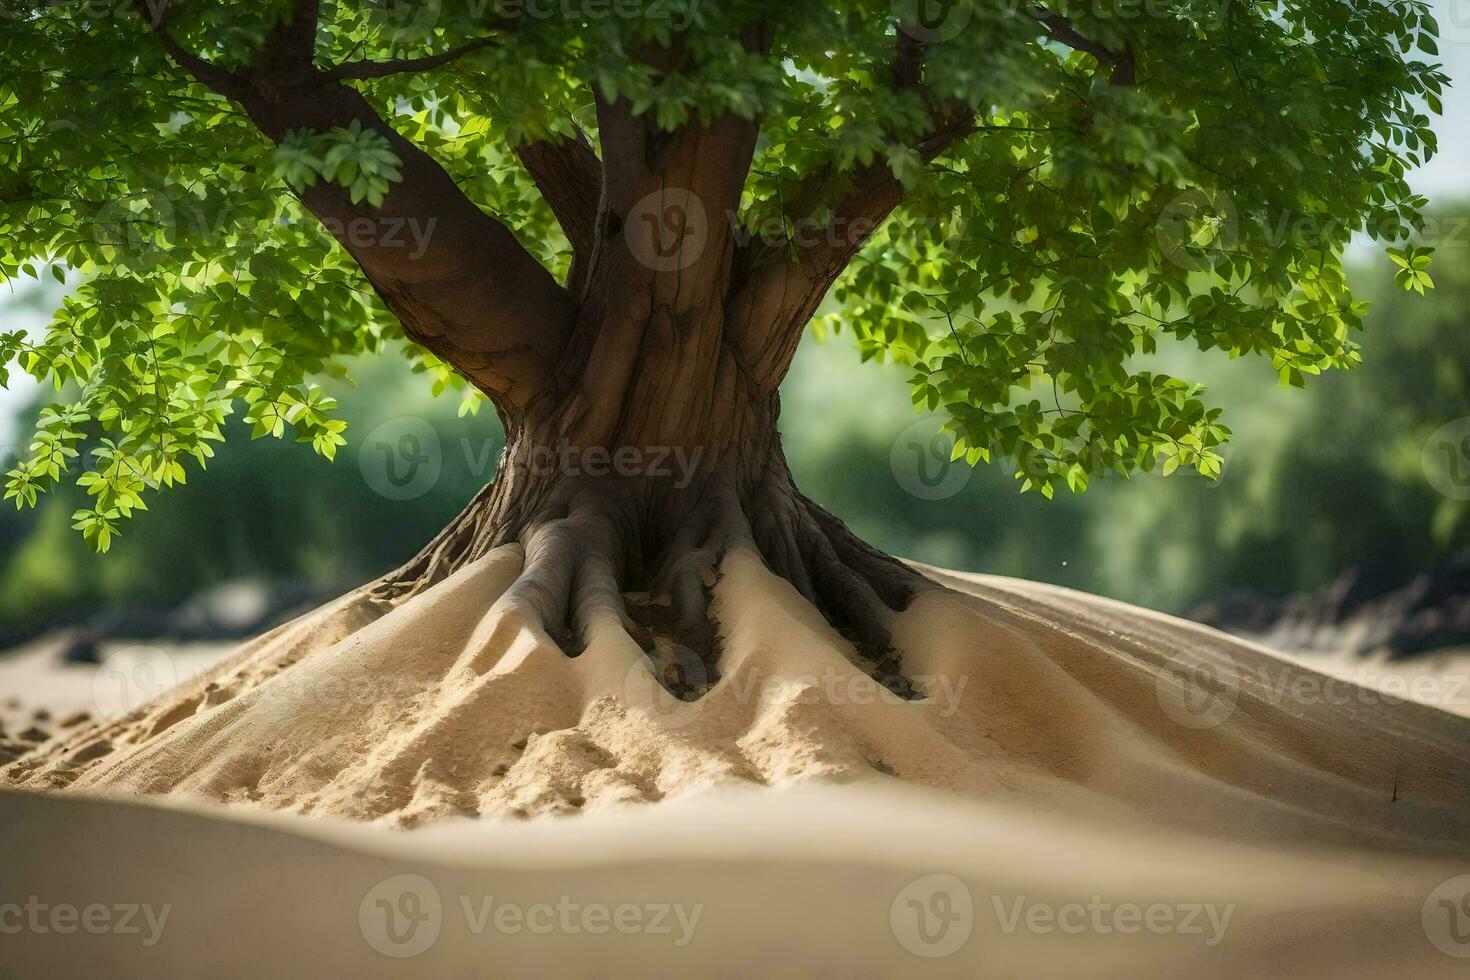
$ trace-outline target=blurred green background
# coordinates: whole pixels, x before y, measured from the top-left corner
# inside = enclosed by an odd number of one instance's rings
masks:
[[[1360,370],[1315,378],[1306,390],[1281,390],[1269,365],[1178,348],[1163,355],[1169,371],[1205,382],[1236,432],[1220,482],[1185,476],[1099,479],[1083,496],[1019,494],[1005,464],[947,469],[935,421],[914,415],[900,367],[861,363],[846,336],[806,341],[783,391],[783,429],[788,457],[801,487],[870,541],[890,552],[944,566],[1045,580],[1177,613],[1242,586],[1280,594],[1316,589],[1359,562],[1397,580],[1435,566],[1470,543],[1469,494],[1440,493],[1458,460],[1424,453],[1426,441],[1442,425],[1470,415],[1470,247],[1461,209],[1440,207],[1434,290],[1424,298],[1394,289],[1388,259],[1364,247],[1353,261],[1358,290],[1373,303]],[[33,511],[0,510],[0,643],[77,621],[103,608],[173,606],[202,588],[244,579],[325,594],[373,577],[413,554],[491,477],[501,438],[492,413],[459,419],[456,397],[431,398],[427,380],[390,357],[354,364],[355,386],[333,385],[350,422],[349,444],[331,464],[290,441],[252,440],[238,427],[206,471],[175,492],[153,496],[106,556],[92,555],[68,523],[80,497],[73,487],[54,494]],[[420,497],[397,501],[381,496],[384,441],[395,445],[407,426],[438,445],[439,475]],[[13,395],[4,433],[12,442],[24,440],[41,393],[31,388],[25,402]],[[7,315],[41,321],[57,295],[50,290],[13,298]]]

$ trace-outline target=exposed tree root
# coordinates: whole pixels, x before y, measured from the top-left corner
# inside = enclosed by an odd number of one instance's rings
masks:
[[[655,672],[672,694],[691,701],[718,680],[719,630],[709,606],[722,558],[731,547],[744,546],[760,554],[773,572],[789,581],[853,647],[855,659],[865,671],[902,697],[919,697],[902,673],[888,623],[928,582],[908,567],[859,540],[841,521],[796,491],[779,450],[744,480],[738,467],[723,467],[682,489],[628,478],[564,478],[551,487],[515,494],[515,509],[507,508],[509,476],[483,491],[422,553],[380,583],[371,596],[389,607],[426,589],[499,546],[517,541],[524,549],[526,566],[504,601],[522,608],[571,657],[585,649],[592,624],[605,617],[617,621],[654,660]]]

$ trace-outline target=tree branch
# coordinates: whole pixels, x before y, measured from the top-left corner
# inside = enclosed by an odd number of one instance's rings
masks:
[[[789,247],[766,247],[743,254],[746,271],[733,295],[725,334],[745,372],[762,391],[775,391],[787,371],[805,327],[831,286],[862,246],[902,200],[902,186],[884,164],[876,164],[858,173],[851,191],[835,206],[831,220],[815,234],[800,231],[795,261],[789,257]],[[971,118],[934,130],[914,147],[926,163],[943,153],[951,144],[976,130]]]
[[[360,80],[384,77],[399,74],[430,71],[448,64],[500,41],[500,36],[480,38],[448,51],[435,55],[411,59],[399,59],[384,61],[360,60],[346,63],[323,71],[316,77],[329,81],[356,79]]]
[[[572,248],[572,264],[566,285],[574,294],[580,292],[585,283],[595,246],[595,227],[602,193],[603,171],[602,164],[583,132],[578,128],[573,138],[560,141],[540,140],[516,147],[516,155],[555,215]]]
[[[785,374],[805,326],[831,285],[871,235],[902,200],[902,186],[881,162],[856,173],[850,190],[832,208],[832,217],[811,241],[776,243],[753,242],[740,253],[741,270],[736,277],[726,335],[746,374],[765,390],[774,390]],[[1069,19],[1035,3],[1026,9],[1055,41],[1092,55],[1112,70],[1109,80],[1114,85],[1135,85],[1135,57],[1131,46],[1115,51],[1080,34]],[[930,110],[940,120],[912,147],[927,164],[956,142],[977,130],[974,111],[965,106],[950,104]],[[899,25],[890,76],[894,89],[921,89],[926,45]],[[798,223],[826,202],[835,175],[829,167],[805,181],[790,203]],[[798,250],[794,262],[789,254],[793,243]]]
[[[1111,66],[1112,70],[1109,80],[1111,84],[1130,86],[1136,84],[1136,60],[1131,46],[1126,46],[1120,51],[1115,51],[1080,34],[1068,18],[1040,6],[1031,6],[1028,11],[1030,15],[1044,25],[1048,37],[1070,48],[1093,55],[1100,63]]]
[[[316,0],[301,0],[291,21],[278,24],[258,63],[245,74],[228,73],[180,47],[164,30],[167,15],[153,19],[146,0],[133,1],[174,62],[217,93],[236,100],[263,134],[279,144],[292,129],[325,132],[355,123],[384,135],[401,161],[402,181],[395,183],[380,207],[352,202],[346,188],[322,181],[299,194],[301,202],[355,259],[371,285],[402,323],[406,336],[429,349],[492,398],[500,408],[518,412],[549,387],[576,314],[576,303],[503,224],[483,213],[434,159],[387,124],[360,93],[339,81],[322,79],[312,66]]]
[[[856,173],[849,191],[832,208],[832,216],[812,240],[802,226],[803,217],[825,204],[836,175],[830,166],[802,183],[790,204],[797,221],[797,240],[771,245],[755,240],[742,249],[725,337],[745,372],[762,390],[774,391],[787,370],[805,326],[838,275],[902,199],[902,186],[885,163],[876,163]],[[975,111],[963,106],[949,106],[949,119],[936,124],[912,146],[926,164],[976,128]],[[898,26],[890,75],[894,89],[919,89],[927,45]],[[794,244],[798,251],[793,262],[789,253]],[[930,108],[933,115],[942,116],[945,110]]]
[[[133,10],[140,16],[171,60],[201,84],[226,97],[239,99],[251,90],[248,81],[185,49],[174,40],[167,30],[167,22],[172,10],[169,0],[132,0]]]
[[[894,87],[900,89],[912,87],[918,84],[925,55],[926,44],[919,38],[905,30],[901,22],[897,25],[895,53],[891,71]]]

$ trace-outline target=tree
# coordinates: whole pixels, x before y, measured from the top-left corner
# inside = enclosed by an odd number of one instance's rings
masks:
[[[1091,474],[1189,466],[1214,475],[1227,431],[1196,385],[1146,369],[1159,337],[1268,358],[1285,385],[1355,361],[1362,306],[1350,296],[1339,259],[1355,231],[1398,242],[1422,221],[1404,172],[1434,152],[1430,122],[1445,75],[1411,53],[1435,54],[1436,25],[1420,0],[952,1],[782,3],[637,0],[196,3],[31,1],[5,15],[0,86],[0,276],[82,274],[45,336],[0,335],[0,354],[61,391],[5,489],[22,506],[74,469],[94,502],[74,522],[100,551],[151,490],[175,484],[208,459],[227,414],[242,409],[256,436],[291,433],[328,458],[345,439],[331,402],[311,382],[352,354],[400,349],[474,410],[488,399],[508,434],[495,481],[422,553],[375,588],[384,604],[418,592],[501,544],[522,544],[525,570],[508,594],[571,653],[588,616],[614,611],[636,635],[671,635],[706,655],[714,643],[706,590],[729,547],[754,549],[880,667],[891,652],[886,620],[922,583],[910,569],[866,546],[792,485],[776,431],[780,385],[802,334],[821,308],[870,355],[912,365],[914,405],[945,411],[958,458],[1013,458],[1022,491],[1084,490]],[[1427,286],[1428,249],[1393,248],[1409,289]]]

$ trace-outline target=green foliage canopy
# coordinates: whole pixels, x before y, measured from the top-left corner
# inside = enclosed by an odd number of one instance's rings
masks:
[[[959,456],[1015,458],[1023,490],[1084,489],[1092,473],[1187,466],[1216,474],[1226,430],[1195,384],[1145,369],[1160,337],[1267,359],[1286,385],[1354,362],[1363,306],[1349,295],[1340,258],[1354,233],[1390,242],[1404,288],[1427,287],[1428,250],[1405,243],[1422,221],[1404,174],[1435,152],[1429,121],[1446,78],[1431,62],[1438,30],[1423,0],[1046,0],[700,2],[696,0],[397,0],[384,4],[323,1],[316,12],[315,65],[356,85],[394,128],[444,165],[464,193],[560,277],[568,268],[567,240],[512,151],[518,144],[584,133],[597,145],[594,97],[624,101],[668,131],[731,115],[758,121],[761,135],[739,213],[728,217],[750,235],[798,251],[810,235],[866,240],[833,292],[828,324],[851,332],[865,355],[911,364],[914,404],[944,413]],[[402,343],[402,331],[346,252],[295,196],[321,180],[374,207],[394,192],[400,160],[373,130],[294,131],[276,145],[180,60],[246,74],[268,56],[271,27],[318,5],[300,0],[257,2],[10,0],[0,16],[0,279],[71,273],[79,282],[42,337],[0,331],[0,361],[52,382],[58,394],[5,488],[23,506],[71,472],[94,501],[74,521],[101,551],[149,490],[176,484],[209,458],[228,414],[243,412],[255,436],[292,434],[329,458],[345,438],[334,404],[313,384],[350,356]],[[844,193],[873,166],[886,167],[902,186],[901,204],[876,229],[832,221]],[[478,396],[445,365],[410,344],[410,357],[474,409]],[[931,159],[921,149],[938,129],[956,137]],[[740,40],[754,23],[772,38],[768,52]],[[680,57],[656,70],[643,53],[670,48]]]

